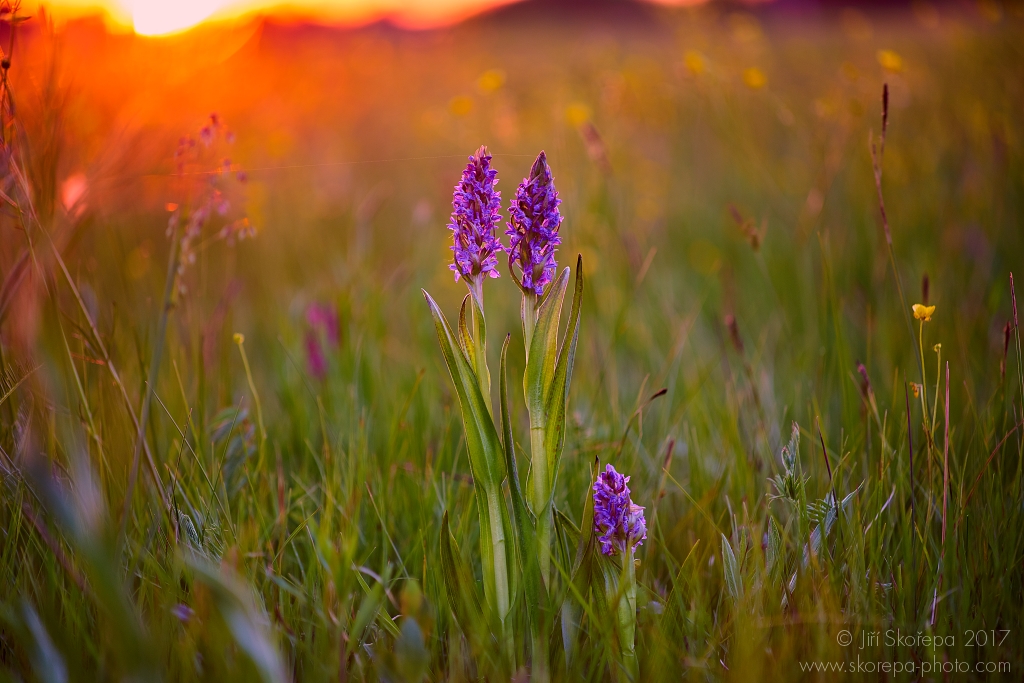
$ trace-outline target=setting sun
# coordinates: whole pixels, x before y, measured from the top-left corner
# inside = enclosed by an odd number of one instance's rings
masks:
[[[130,0],[127,4],[130,13],[135,32],[142,35],[165,35],[185,30],[203,21],[219,9],[221,3],[217,0]]]

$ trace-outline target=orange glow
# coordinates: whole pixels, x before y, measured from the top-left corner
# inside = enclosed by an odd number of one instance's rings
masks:
[[[43,5],[57,20],[72,19],[88,15],[102,15],[111,29],[132,30],[139,35],[158,36],[183,32],[206,21],[241,19],[254,15],[275,15],[279,17],[339,24],[360,24],[384,18],[409,28],[424,28],[452,23],[491,8],[517,1],[513,0],[42,0],[28,0],[23,3],[23,12],[33,14]]]
[[[219,8],[219,0],[129,0],[127,4],[135,33],[142,35],[164,35],[179,32],[192,27],[214,14]]]

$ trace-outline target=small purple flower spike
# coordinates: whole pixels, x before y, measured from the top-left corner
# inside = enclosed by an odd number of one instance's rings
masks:
[[[505,250],[495,234],[495,230],[500,220],[500,192],[495,189],[497,182],[497,171],[490,167],[491,156],[485,146],[481,146],[471,157],[453,194],[453,210],[448,227],[453,234],[454,263],[450,265],[457,282],[461,276],[474,283],[482,273],[494,279],[499,277],[496,254]]]
[[[314,303],[307,308],[306,317],[307,322],[314,331],[323,331],[327,340],[331,346],[336,348],[340,342],[340,329],[337,311],[334,307],[326,304]]]
[[[634,551],[646,538],[646,524],[643,507],[634,504],[630,498],[630,491],[627,484],[631,477],[620,475],[610,463],[604,472],[599,474],[594,486],[594,531],[600,534],[598,539],[602,553],[609,556]]]
[[[310,374],[316,379],[321,381],[326,378],[328,369],[327,362],[322,345],[318,336],[314,331],[310,330],[305,334],[305,342],[307,361]]]
[[[558,210],[560,202],[546,158],[545,152],[541,151],[533,165],[529,177],[524,179],[517,189],[516,195],[509,208],[511,220],[505,233],[510,236],[509,267],[517,262],[522,272],[521,288],[525,290],[531,290],[539,296],[554,277],[557,266],[555,255],[556,247],[560,245],[559,228],[563,219]]]

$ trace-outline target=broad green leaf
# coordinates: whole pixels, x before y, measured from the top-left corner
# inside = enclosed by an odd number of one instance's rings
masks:
[[[475,372],[459,345],[454,334],[435,301],[424,291],[424,295],[432,314],[439,343],[460,401],[476,495],[476,504],[480,521],[480,548],[487,603],[503,625],[511,606],[509,575],[516,571],[512,541],[512,527],[501,486],[505,473],[504,451]]]
[[[723,533],[721,536],[722,546],[723,570],[727,591],[733,600],[739,600],[743,592],[742,581],[739,570],[737,561],[731,545]]]
[[[473,333],[475,345],[473,360],[477,375],[481,392],[489,415],[493,422],[494,416],[491,395],[491,383],[489,369],[487,363],[487,345],[486,322],[482,302],[482,288],[478,290],[471,287],[472,317],[474,328]]]
[[[505,458],[515,526],[516,554],[522,575],[524,599],[534,644],[542,642],[541,627],[543,616],[547,611],[547,592],[541,577],[537,548],[535,518],[528,506],[522,492],[518,472],[508,399],[507,374],[507,351],[511,335],[507,334],[501,350],[499,373],[499,398]]]
[[[617,558],[600,555],[597,559],[603,581],[603,591],[594,591],[603,594],[602,610],[609,610],[615,629],[622,665],[628,674],[630,680],[637,680],[638,666],[635,649],[636,613],[636,588],[635,567],[633,553],[631,552],[625,556]]]
[[[572,371],[578,339],[583,288],[584,284],[582,266],[582,257],[578,256],[574,291],[566,335],[559,350],[551,384],[547,391],[545,406],[546,427],[545,432],[545,448],[548,456],[549,478],[553,490],[564,441],[566,410]]]
[[[540,577],[536,554],[536,521],[525,500],[519,478],[507,394],[507,351],[511,335],[507,335],[503,345],[500,359],[499,398],[504,444],[505,461],[513,513],[516,545],[516,553],[522,571],[528,609],[534,615],[544,601],[544,587]]]
[[[568,283],[569,269],[565,268],[555,282],[550,285],[546,294],[537,306],[536,313],[537,317],[531,340],[526,340],[530,345],[530,349],[524,381],[526,400],[531,419],[531,425],[543,424],[543,413],[546,394],[553,374],[556,360],[558,323],[564,294]]]
[[[459,319],[459,338],[460,346],[467,357],[468,364],[475,370],[476,366],[475,347],[473,338],[468,328],[467,319],[467,304],[471,298],[468,293],[464,298],[461,305]]]
[[[535,519],[526,502],[519,478],[515,450],[515,444],[512,431],[507,388],[507,352],[510,339],[510,335],[506,335],[502,348],[500,359],[499,396],[504,446],[505,459],[514,516],[521,547],[528,542],[524,535],[533,533],[535,526]]]
[[[440,346],[460,400],[474,480],[486,487],[498,487],[504,477],[504,460],[501,444],[478,384],[475,371],[456,340],[455,336],[435,301],[424,291],[424,295],[432,313]]]
[[[575,557],[575,550],[579,542],[580,530],[570,518],[559,509],[555,508],[553,511],[555,521],[564,537],[565,546],[564,551],[566,562],[566,566],[570,566]]]

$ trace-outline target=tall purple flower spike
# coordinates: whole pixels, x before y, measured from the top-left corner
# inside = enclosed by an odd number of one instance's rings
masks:
[[[598,540],[601,546],[601,552],[606,555],[626,554],[627,550],[634,551],[646,538],[646,524],[643,507],[634,504],[630,498],[630,490],[627,485],[630,477],[621,475],[609,464],[604,472],[600,473],[594,485],[594,531],[600,534]]]
[[[533,165],[529,177],[524,179],[517,189],[515,197],[509,208],[511,221],[505,234],[510,236],[509,265],[518,264],[522,272],[521,287],[540,295],[553,278],[557,267],[555,256],[556,247],[560,244],[559,229],[562,219],[558,209],[560,202],[546,158],[545,152],[541,151]]]
[[[497,182],[497,171],[490,167],[491,156],[485,146],[481,146],[474,155],[470,156],[460,182],[455,187],[453,197],[453,210],[448,227],[453,233],[454,262],[449,267],[455,274],[456,281],[463,277],[472,282],[482,274],[495,278],[499,277],[498,264],[496,254],[505,250],[494,232],[500,220],[500,192],[495,189]]]

